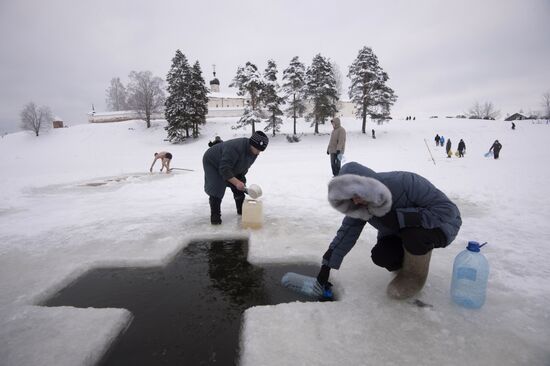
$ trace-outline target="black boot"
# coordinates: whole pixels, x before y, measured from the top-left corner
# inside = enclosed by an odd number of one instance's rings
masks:
[[[240,198],[235,198],[235,201],[237,213],[238,215],[242,215],[242,210],[244,199],[244,197],[238,197]]]
[[[210,206],[211,212],[211,224],[214,225],[219,225],[222,223],[221,216],[221,199],[216,197],[210,196],[209,199]]]

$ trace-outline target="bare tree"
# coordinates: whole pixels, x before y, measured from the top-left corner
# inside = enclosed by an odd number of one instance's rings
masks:
[[[21,129],[26,130],[33,131],[37,137],[41,131],[50,128],[50,124],[53,120],[52,114],[50,110],[47,106],[42,106],[38,107],[34,102],[30,102],[25,105],[20,113],[21,121]]]
[[[143,71],[139,72],[133,71],[129,75],[130,81],[127,88],[128,92],[128,103],[130,108],[138,113],[140,117],[146,121],[147,128],[151,128],[151,117],[153,113],[161,112],[163,108],[165,99],[165,94],[163,88],[163,79],[156,77],[149,71]]]
[[[544,116],[548,122],[549,119],[550,121],[550,91],[549,91],[543,94],[543,103],[542,101],[543,111]]]
[[[500,116],[500,111],[496,110],[492,102],[485,102],[482,106],[477,100],[473,106],[472,106],[467,114],[471,119],[485,119],[494,120]]]
[[[107,109],[111,111],[121,111],[127,109],[127,92],[119,77],[116,77],[111,79],[110,87],[106,91],[106,99]]]

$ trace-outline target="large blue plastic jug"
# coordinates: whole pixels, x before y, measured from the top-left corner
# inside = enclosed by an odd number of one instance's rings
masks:
[[[469,241],[467,248],[458,254],[454,261],[451,288],[451,297],[454,302],[464,307],[474,309],[482,307],[485,302],[489,271],[489,263],[483,254],[481,254],[480,248],[487,243],[480,244],[474,241]]]

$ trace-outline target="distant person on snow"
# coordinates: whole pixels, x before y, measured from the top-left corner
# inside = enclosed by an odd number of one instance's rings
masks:
[[[205,178],[204,188],[209,197],[209,201],[211,214],[211,225],[218,225],[222,223],[221,216],[221,203],[227,186],[232,190],[236,205],[237,214],[241,216],[245,193],[246,175],[249,169],[256,160],[259,154],[265,150],[269,142],[268,137],[262,131],[255,131],[250,138],[236,138],[218,143],[209,148],[204,154],[203,159],[203,166],[205,174]]]
[[[443,146],[444,146],[445,139],[443,135],[441,135],[440,140],[440,145]]]
[[[440,136],[437,134],[436,133],[435,139],[434,139],[437,147],[438,145],[439,147],[440,140]]]
[[[221,136],[215,136],[215,139],[214,140],[209,142],[208,145],[210,147],[211,147],[219,143],[223,142],[223,140],[219,137]]]
[[[511,125],[512,130],[515,130],[516,126],[514,122],[512,122],[512,127]]]
[[[352,161],[343,166],[340,175],[332,179],[328,187],[328,200],[335,209],[345,214],[343,221],[322,260],[322,265],[317,278],[317,287],[318,293],[333,286],[328,282],[331,269],[339,269],[344,258],[356,243],[366,223],[378,230],[377,241],[371,251],[371,259],[377,265],[391,271],[398,271],[396,276],[387,286],[387,294],[394,299],[404,299],[412,297],[422,289],[427,278],[432,249],[437,248],[444,248],[455,239],[462,224],[460,212],[457,207],[448,197],[425,178],[415,173],[399,171],[377,173],[367,167]]]
[[[166,173],[170,173],[170,163],[172,158],[172,154],[168,152],[163,151],[158,153],[155,152],[153,162],[150,168],[150,172],[152,172],[154,166],[157,160],[161,159],[162,165],[160,171],[161,173],[165,167],[166,169]]]
[[[447,157],[450,158],[451,158],[452,153],[451,148],[452,144],[451,146],[451,141],[452,140],[448,139],[446,145],[446,149]]]
[[[376,139],[375,131],[373,128],[371,132],[372,132],[372,138],[375,139]]]
[[[502,146],[498,140],[495,140],[495,141],[489,150],[490,153],[492,150],[494,157],[494,159],[498,159],[499,157],[500,150],[502,149]]]
[[[339,118],[335,116],[331,121],[333,128],[327,149],[327,154],[330,155],[330,159],[333,176],[337,176],[340,170],[342,157],[344,153],[346,140],[346,133],[345,129],[341,126],[341,122]]]
[[[466,147],[464,142],[462,138],[459,142],[457,150],[458,152],[458,156],[460,157],[464,157],[464,155]]]

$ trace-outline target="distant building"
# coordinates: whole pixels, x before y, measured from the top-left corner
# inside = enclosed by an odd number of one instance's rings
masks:
[[[506,118],[505,121],[522,120],[526,119],[528,118],[519,113],[514,113],[514,114]]]
[[[141,118],[138,112],[134,111],[112,111],[108,112],[99,112],[101,113],[93,112],[88,113],[88,121],[91,123],[102,123],[119,122],[131,120],[140,119]],[[162,113],[153,113],[151,116],[151,120],[158,119],[165,119],[163,111]]]
[[[62,128],[64,127],[63,120],[61,118],[57,117],[55,117],[52,122],[53,128]]]

